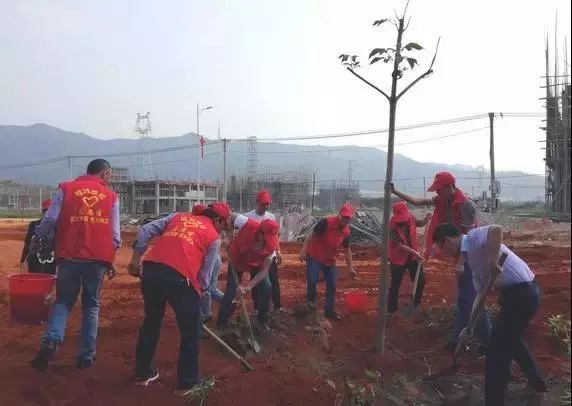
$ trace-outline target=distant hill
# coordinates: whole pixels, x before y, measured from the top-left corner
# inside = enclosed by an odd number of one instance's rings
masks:
[[[28,126],[0,126],[0,180],[11,180],[22,183],[53,185],[68,177],[68,162],[65,158],[40,165],[6,169],[8,165],[50,160],[71,155],[96,155],[108,158],[114,166],[129,168],[131,175],[136,176],[141,173],[137,156],[107,156],[111,154],[132,153],[138,151],[138,141],[134,139],[101,140],[82,133],[73,133],[43,124]],[[257,143],[258,158],[258,172],[262,174],[274,172],[294,171],[316,173],[319,187],[331,186],[332,182],[347,180],[349,164],[352,168],[352,178],[360,183],[361,190],[366,194],[372,195],[380,192],[383,186],[379,181],[385,177],[386,153],[378,149],[352,146],[343,147],[309,146],[264,142]],[[488,188],[488,173],[479,173],[477,169],[463,165],[453,166],[436,163],[421,163],[398,154],[395,158],[394,175],[396,185],[402,190],[415,195],[423,195],[423,176],[428,187],[435,172],[450,169],[458,178],[458,185],[471,195]],[[198,148],[150,154],[154,176],[159,178],[178,179],[196,179]],[[543,196],[544,177],[528,176],[522,172],[499,172],[498,176],[502,184],[501,198],[508,200],[535,200]],[[201,163],[201,178],[214,181],[222,178],[222,144],[211,140],[206,145],[205,158]],[[244,175],[246,171],[246,142],[230,141],[228,159],[228,174]],[[179,137],[157,138],[148,138],[143,146],[144,150],[174,148],[197,143],[196,134],[190,133]],[[90,159],[84,158],[72,160],[74,176],[83,172]]]

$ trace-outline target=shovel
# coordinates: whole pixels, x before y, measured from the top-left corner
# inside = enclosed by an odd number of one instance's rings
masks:
[[[423,381],[429,381],[446,376],[455,374],[458,370],[458,359],[462,351],[466,349],[466,344],[461,340],[459,340],[453,354],[452,364],[449,366],[435,373],[424,378]]]
[[[249,372],[254,370],[254,368],[241,356],[237,353],[226,343],[211,330],[206,326],[202,324],[203,329],[208,335],[214,339],[225,349],[234,357],[242,363],[242,364]]]
[[[249,330],[250,336],[248,340],[251,347],[256,354],[260,353],[261,349],[260,345],[259,345],[254,336],[247,309],[245,301],[243,295],[239,292],[238,292],[244,317],[246,321]],[[235,270],[231,267],[232,272],[238,291],[239,283],[238,277]]]
[[[419,260],[416,270],[413,285],[413,289],[411,301],[402,311],[403,316],[407,318],[411,318],[415,313],[416,308],[415,305],[415,301],[416,293],[418,288],[421,269],[423,261]],[[425,226],[424,236],[423,243],[424,244],[426,240],[429,227],[429,222]],[[419,245],[422,246],[424,245]]]

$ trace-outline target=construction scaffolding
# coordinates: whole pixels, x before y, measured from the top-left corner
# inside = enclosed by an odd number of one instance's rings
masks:
[[[547,39],[545,52],[546,62],[546,75],[543,80],[546,90],[545,104],[546,112],[546,124],[543,128],[546,132],[545,149],[546,153],[545,158],[545,208],[549,215],[570,219],[571,205],[571,164],[570,160],[571,146],[571,134],[570,130],[571,124],[571,95],[570,76],[568,72],[568,64],[567,53],[565,44],[564,74],[560,76],[558,66],[561,61],[558,60],[557,43],[555,43],[554,62],[553,72],[550,68],[550,55]]]
[[[317,202],[318,208],[326,210],[336,210],[343,204],[347,202],[352,204],[355,208],[360,205],[360,194],[359,192],[360,188],[359,183],[347,180],[342,181],[332,181],[331,187],[320,187]]]
[[[297,206],[303,208],[310,207],[311,203],[311,196],[312,178],[311,174],[299,172],[289,171],[290,172],[268,173],[261,175],[257,178],[257,184],[259,189],[267,189],[272,195],[273,200],[272,207],[275,210]]]

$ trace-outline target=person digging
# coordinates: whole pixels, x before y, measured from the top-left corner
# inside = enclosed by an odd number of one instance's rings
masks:
[[[217,202],[209,206],[199,216],[188,213],[175,213],[142,226],[136,239],[133,244],[133,254],[127,269],[130,274],[141,278],[141,287],[144,305],[144,318],[137,341],[135,365],[135,383],[144,387],[159,378],[159,373],[153,365],[153,359],[159,339],[162,321],[167,303],[173,308],[181,338],[177,374],[178,383],[175,392],[176,396],[188,396],[202,381],[199,375],[199,348],[202,322],[201,311],[201,298],[209,288],[212,273],[219,255],[221,241],[219,233],[229,227],[230,208],[225,203]],[[149,241],[156,237],[157,241],[144,257]]]
[[[316,287],[320,270],[323,272],[326,285],[324,317],[334,320],[342,320],[335,310],[336,278],[337,280],[336,258],[339,248],[343,246],[347,267],[353,278],[357,278],[357,273],[353,268],[352,255],[350,245],[350,230],[349,225],[352,219],[354,211],[350,204],[345,203],[341,208],[338,215],[327,217],[319,221],[308,235],[305,240],[299,256],[301,262],[306,262],[307,276],[307,302],[310,307],[315,307],[317,292]]]
[[[230,318],[233,310],[232,303],[238,292],[242,295],[252,292],[253,301],[257,304],[257,326],[260,331],[268,330],[268,314],[271,288],[268,273],[273,261],[273,254],[278,246],[278,236],[279,226],[275,221],[269,220],[258,221],[250,219],[243,215],[233,215],[233,226],[236,234],[230,243],[228,251],[228,270],[226,291],[220,305],[216,328],[222,333],[228,331]],[[250,272],[251,279],[248,283],[238,286],[245,272]]]
[[[415,294],[413,305],[416,307],[420,304],[425,284],[425,279],[422,265],[423,257],[419,251],[419,247],[416,231],[417,227],[424,227],[431,218],[431,214],[429,214],[422,220],[418,220],[409,210],[406,202],[401,201],[393,204],[393,214],[389,223],[390,231],[389,258],[391,273],[391,281],[388,298],[388,306],[387,310],[389,314],[395,313],[398,308],[398,300],[399,292],[403,276],[406,271],[408,272],[412,282],[416,281],[416,274],[419,272],[417,284],[417,288],[414,287]]]

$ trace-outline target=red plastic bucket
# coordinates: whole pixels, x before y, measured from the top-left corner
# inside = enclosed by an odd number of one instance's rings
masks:
[[[350,291],[345,293],[345,298],[346,306],[348,311],[361,312],[365,313],[367,311],[368,303],[368,296],[366,292],[358,291]]]
[[[31,324],[39,324],[43,321],[47,321],[52,301],[51,296],[55,283],[56,278],[55,275],[34,273],[22,273],[8,275],[8,282],[10,302],[10,313],[12,320],[22,323]]]

